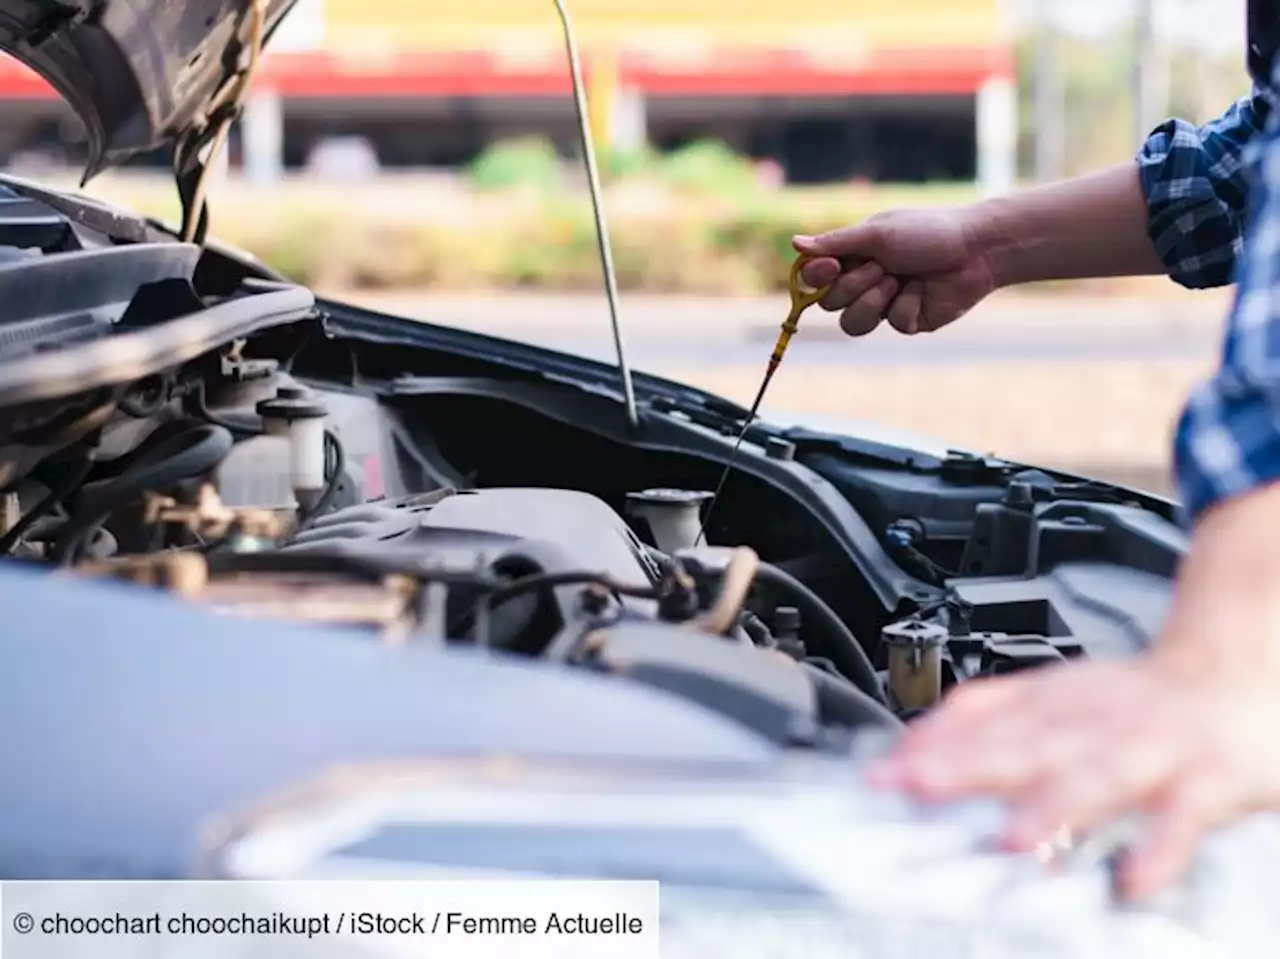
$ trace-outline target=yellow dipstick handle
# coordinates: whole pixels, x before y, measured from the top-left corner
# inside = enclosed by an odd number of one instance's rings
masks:
[[[821,301],[830,291],[831,285],[818,289],[809,288],[804,282],[801,276],[802,269],[811,258],[807,257],[799,257],[793,265],[790,273],[789,286],[791,306],[787,319],[782,325],[781,332],[769,361],[769,374],[774,373],[780,364],[793,336],[798,331],[801,314],[811,306]]]
[[[822,300],[831,289],[831,285],[818,289],[809,288],[800,276],[803,266],[813,258],[801,256],[792,266],[789,283],[791,308],[769,361],[767,371],[748,414],[743,423],[730,456],[704,515],[696,545],[700,545],[706,535],[707,525],[720,495],[737,459],[743,441],[758,412],[772,378],[779,366],[792,338],[798,329],[800,317],[806,309]]]

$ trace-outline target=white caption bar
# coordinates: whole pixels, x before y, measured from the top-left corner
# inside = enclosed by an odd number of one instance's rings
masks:
[[[135,959],[338,959],[410,956],[449,959],[520,956],[524,959],[659,959],[659,894],[657,882],[537,881],[376,881],[78,882],[4,882],[0,902],[4,925],[0,951],[2,959]]]

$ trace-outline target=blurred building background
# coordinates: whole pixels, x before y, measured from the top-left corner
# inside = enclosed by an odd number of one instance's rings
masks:
[[[802,11],[787,3],[742,4],[733,0],[575,0],[571,2],[597,107],[595,123],[600,142],[625,150],[648,142],[661,149],[710,135],[749,155],[776,159],[794,181],[808,182],[856,177],[967,180],[976,175],[978,131],[1010,126],[1012,49],[998,0],[811,0]],[[258,178],[303,164],[318,140],[361,136],[374,146],[380,164],[396,168],[463,164],[496,139],[530,133],[545,134],[568,151],[574,141],[563,44],[550,0],[301,0],[275,42],[242,131],[244,164]],[[40,82],[11,67],[0,78],[10,140],[26,125],[29,138],[47,141],[57,114]],[[992,140],[989,149],[995,157],[1005,144]]]
[[[1132,147],[1132,129],[1148,125],[1169,107],[1194,112],[1240,90],[1241,0],[811,0],[803,5],[722,0],[571,0],[595,106],[593,121],[598,143],[623,152],[648,144],[665,151],[694,140],[715,139],[748,156],[774,161],[788,182],[879,181],[977,181],[992,190],[1006,189],[1018,174],[1049,176]],[[269,181],[290,169],[455,167],[466,164],[493,142],[530,133],[550,138],[566,155],[573,149],[573,124],[562,40],[550,0],[300,0],[273,43],[233,150],[232,162],[256,180]],[[75,149],[77,129],[40,79],[8,62],[0,70],[0,160]],[[1068,122],[1087,128],[1070,139],[1062,134]],[[1127,117],[1136,96],[1141,98],[1140,119]]]

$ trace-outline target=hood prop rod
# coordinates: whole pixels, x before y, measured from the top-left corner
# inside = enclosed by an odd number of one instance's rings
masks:
[[[553,0],[562,25],[565,45],[571,73],[574,101],[593,212],[594,224],[603,275],[627,418],[632,430],[638,429],[640,424],[634,385],[627,357],[620,316],[616,275],[607,223],[603,207],[603,198],[589,120],[589,113],[578,48],[569,14],[563,0]]]

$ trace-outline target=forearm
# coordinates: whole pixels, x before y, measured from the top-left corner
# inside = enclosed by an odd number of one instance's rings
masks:
[[[986,258],[999,287],[1040,281],[1122,276],[1161,275],[1168,271],[1148,233],[1148,207],[1136,162],[1129,162],[1089,175],[977,203],[966,219],[972,240]]]
[[[1257,141],[1249,177],[1248,229],[1236,264],[1238,292],[1228,321],[1220,371],[1191,395],[1175,432],[1174,459],[1186,514],[1194,529],[1190,553],[1181,570],[1177,594],[1160,653],[1194,670],[1244,664],[1272,676],[1280,672],[1280,328],[1280,148],[1280,132],[1267,131]]]
[[[1270,676],[1280,671],[1280,539],[1280,482],[1273,482],[1219,502],[1202,516],[1193,534],[1190,552],[1180,571],[1173,605],[1169,612],[1166,629],[1155,650],[1157,657],[1177,668],[1205,675],[1223,667],[1230,671],[1242,666]]]
[[[1001,286],[1045,280],[1138,275],[1168,275],[1189,289],[1223,286],[1233,281],[1244,226],[1249,187],[1245,171],[1245,148],[1263,128],[1271,107],[1265,97],[1258,93],[1233,104],[1223,115],[1199,127],[1174,118],[1155,130],[1132,161],[1087,176],[981,203],[969,209],[971,233],[978,249],[985,250],[995,282]]]

